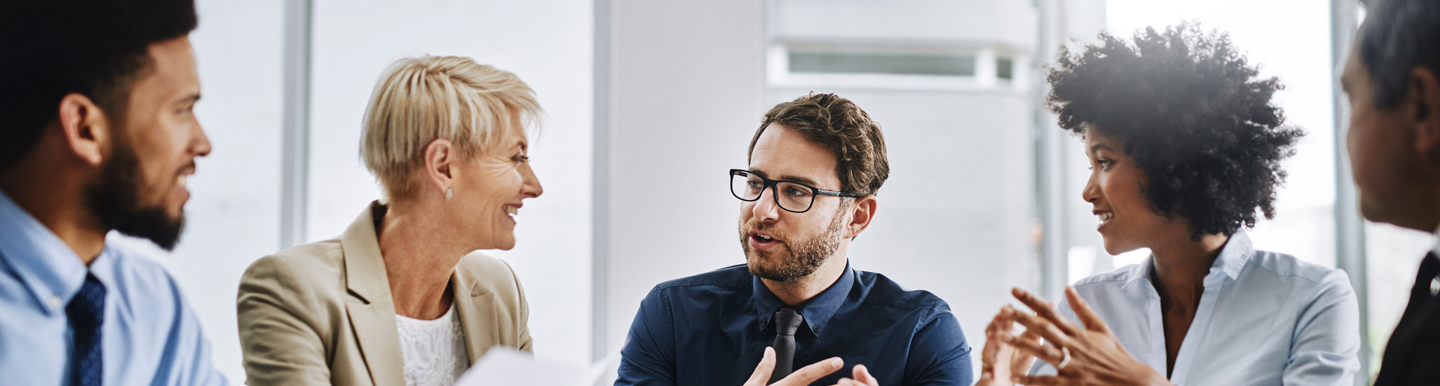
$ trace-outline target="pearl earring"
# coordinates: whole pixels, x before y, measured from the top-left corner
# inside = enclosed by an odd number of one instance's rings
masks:
[[[453,190],[451,188],[447,188],[446,192],[445,193],[445,197],[447,200],[451,198],[453,194]]]

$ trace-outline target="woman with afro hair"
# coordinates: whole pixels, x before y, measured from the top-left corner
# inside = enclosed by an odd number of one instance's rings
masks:
[[[1152,254],[1141,263],[1084,278],[1069,288],[1059,307],[1016,288],[1014,295],[1036,313],[1003,307],[988,329],[980,384],[1066,385],[1070,384],[1183,385],[1355,385],[1359,368],[1359,304],[1345,272],[1308,263],[1288,255],[1256,250],[1244,229],[1253,227],[1260,215],[1273,218],[1275,191],[1286,175],[1280,166],[1304,132],[1284,123],[1284,113],[1271,100],[1282,87],[1276,78],[1261,79],[1224,34],[1204,32],[1188,23],[1158,31],[1148,27],[1127,41],[1102,32],[1100,42],[1075,55],[1064,49],[1046,77],[1052,88],[1045,105],[1059,116],[1059,126],[1081,137],[1093,171],[1080,196],[1092,206],[1106,250],[1111,255],[1148,247]],[[1016,322],[1027,332],[1017,334]]]

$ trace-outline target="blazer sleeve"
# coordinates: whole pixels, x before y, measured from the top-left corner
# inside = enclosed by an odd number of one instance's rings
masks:
[[[325,324],[317,322],[314,312],[322,307],[313,286],[307,284],[301,270],[279,257],[271,256],[255,262],[245,273],[241,280],[237,302],[238,326],[248,384],[252,386],[281,385],[330,385],[330,372],[326,357],[321,328],[330,328]]]

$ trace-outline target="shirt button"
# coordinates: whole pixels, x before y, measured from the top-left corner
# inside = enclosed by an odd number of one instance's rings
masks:
[[[58,296],[54,296],[52,295],[49,299],[49,304],[52,308],[56,308],[57,309],[61,307],[62,301],[60,297]]]
[[[1433,297],[1440,293],[1440,278],[1432,278],[1430,285],[1430,293]]]

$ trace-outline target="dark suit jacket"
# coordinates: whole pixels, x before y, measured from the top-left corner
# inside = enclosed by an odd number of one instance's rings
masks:
[[[1384,352],[1382,366],[1376,378],[1375,386],[1425,385],[1440,385],[1440,298],[1431,294],[1431,284],[1440,272],[1440,259],[1432,252],[1426,256],[1422,263],[1407,306],[1398,325],[1392,334]]]

